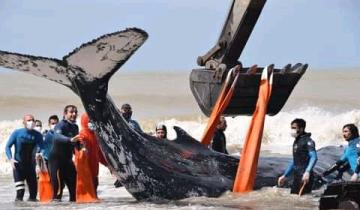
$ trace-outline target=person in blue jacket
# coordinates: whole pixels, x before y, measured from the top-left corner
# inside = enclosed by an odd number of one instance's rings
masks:
[[[44,143],[43,145],[44,149],[42,152],[42,156],[44,157],[46,165],[48,166],[48,164],[49,154],[52,148],[53,144],[54,131],[55,127],[59,122],[59,119],[57,115],[51,115],[48,120],[49,131],[48,129],[44,134]]]
[[[342,169],[339,173],[341,177],[343,171],[348,171],[352,176],[351,180],[356,181],[358,177],[359,170],[357,170],[357,160],[359,156],[360,150],[360,141],[358,128],[353,124],[345,124],[342,129],[343,137],[348,143],[348,145],[345,149],[343,154],[338,161],[323,173],[323,176],[326,176],[330,174],[336,170]]]
[[[16,129],[11,135],[6,145],[5,150],[8,160],[10,160],[13,170],[13,175],[15,184],[16,192],[16,201],[22,201],[24,196],[25,190],[25,186],[24,181],[26,180],[28,186],[29,192],[29,201],[36,201],[37,191],[37,183],[35,167],[35,158],[39,158],[40,154],[36,153],[36,157],[34,152],[37,147],[43,148],[42,144],[43,140],[41,133],[34,130],[35,124],[34,115],[28,114],[23,117],[23,122],[24,128]],[[14,144],[15,151],[13,156],[11,149]]]
[[[76,172],[74,164],[72,160],[74,148],[81,139],[79,135],[79,129],[76,123],[76,121],[78,114],[77,107],[73,105],[67,105],[64,109],[64,118],[55,126],[54,130],[53,141],[51,149],[49,153],[49,158],[48,162],[50,175],[50,179],[52,184],[53,192],[53,200],[61,200],[64,186],[67,185],[69,192],[69,201],[76,201]]]
[[[306,121],[302,119],[296,119],[291,122],[291,134],[295,139],[293,146],[293,159],[285,171],[283,175],[279,177],[278,181],[278,185],[282,186],[287,178],[293,171],[293,182],[291,188],[291,194],[304,194],[311,193],[312,187],[314,180],[313,169],[316,163],[317,159],[317,155],[315,147],[315,142],[311,138],[311,133],[305,132],[306,125]],[[303,188],[301,193],[301,188]]]

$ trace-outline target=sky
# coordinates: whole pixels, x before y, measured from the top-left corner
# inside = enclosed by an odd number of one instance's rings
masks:
[[[78,46],[104,34],[122,30],[128,27],[136,27],[141,28],[148,32],[149,38],[145,43],[122,68],[131,71],[189,71],[194,68],[198,68],[196,61],[197,57],[206,53],[216,42],[226,18],[231,0],[75,0],[0,0],[0,50],[56,58],[60,59]],[[303,62],[309,64],[311,69],[343,69],[360,67],[360,5],[360,0],[268,0],[249,40],[239,60],[246,66],[257,64],[262,66],[274,63],[276,67],[281,67],[289,63]]]

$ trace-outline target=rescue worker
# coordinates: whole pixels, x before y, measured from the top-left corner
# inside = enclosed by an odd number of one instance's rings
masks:
[[[57,115],[52,115],[48,118],[48,122],[49,130],[48,129],[45,133],[44,143],[43,148],[44,146],[44,150],[42,153],[43,156],[45,160],[46,165],[48,166],[49,152],[51,151],[53,144],[53,139],[55,126],[59,123],[59,119]]]
[[[50,151],[49,156],[49,169],[53,191],[53,200],[61,200],[64,186],[67,185],[69,192],[70,197],[69,200],[72,201],[76,201],[76,172],[74,164],[72,160],[74,150],[74,146],[78,144],[75,144],[82,139],[78,134],[80,130],[76,124],[76,119],[78,115],[77,107],[73,105],[67,105],[64,109],[64,113],[63,120],[58,123],[54,128],[53,145]]]
[[[143,132],[138,122],[132,119],[131,120],[132,114],[132,109],[130,105],[131,104],[126,103],[122,105],[120,111],[121,112],[123,117],[128,123],[131,128],[139,132],[143,133]]]
[[[86,151],[86,155],[88,166],[90,167],[91,177],[94,188],[95,192],[95,196],[97,197],[97,189],[99,181],[98,179],[99,169],[99,163],[104,164],[102,165],[107,166],[107,163],[99,147],[97,138],[95,132],[95,126],[94,124],[90,122],[88,115],[85,112],[81,117],[81,128],[82,128],[79,135],[81,136],[82,140],[81,144],[83,144]],[[77,154],[76,155],[76,160],[79,158]],[[77,170],[78,168],[78,164],[76,164]],[[85,177],[87,179],[91,178],[89,177]],[[80,178],[85,178],[81,177]]]
[[[23,117],[23,123],[24,127],[16,130],[12,133],[6,145],[5,150],[8,160],[10,160],[13,170],[13,176],[15,184],[16,192],[16,197],[15,201],[22,201],[24,196],[25,191],[25,187],[24,180],[26,180],[28,186],[29,194],[29,201],[36,201],[37,191],[37,184],[35,166],[35,156],[39,159],[39,153],[33,153],[38,145],[42,150],[42,135],[38,132],[34,130],[35,124],[34,115],[28,114]],[[11,148],[14,144],[15,150],[14,157],[12,154]]]
[[[39,131],[37,132],[42,133],[42,122],[39,120],[35,120],[35,125],[34,130]]]
[[[155,132],[155,136],[159,139],[167,139],[167,127],[163,124],[158,124],[156,127]]]
[[[282,186],[287,178],[293,171],[294,177],[293,182],[291,188],[291,194],[304,194],[311,193],[312,187],[314,180],[313,169],[316,163],[317,159],[317,155],[315,147],[315,142],[311,138],[311,133],[305,132],[306,124],[305,120],[301,119],[296,119],[291,122],[291,134],[295,139],[293,146],[293,159],[282,176],[279,177],[278,181],[278,185]]]
[[[221,116],[219,120],[219,122],[216,128],[214,136],[212,142],[212,149],[215,151],[220,152],[226,154],[228,154],[228,152],[226,148],[226,138],[224,132],[225,131],[227,127],[227,123],[225,117]]]
[[[342,131],[344,140],[348,142],[348,146],[345,149],[343,154],[338,161],[323,173],[323,176],[326,176],[337,170],[341,169],[338,176],[340,179],[342,175],[342,172],[347,171],[352,175],[351,179],[352,181],[356,181],[358,177],[359,170],[357,170],[357,160],[359,156],[358,155],[360,151],[360,141],[358,128],[353,124],[346,124],[345,126],[344,124]]]

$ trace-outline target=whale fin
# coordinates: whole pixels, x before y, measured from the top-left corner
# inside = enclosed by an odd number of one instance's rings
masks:
[[[64,85],[71,88],[71,83],[68,77],[71,76],[69,73],[64,73],[68,71],[66,65],[63,61],[51,58],[40,57],[8,52],[4,51],[0,51],[0,66],[32,74],[36,76],[43,77],[50,80]]]
[[[111,76],[118,70],[120,66],[124,64],[137,49],[144,43],[148,36],[146,32],[140,29],[134,28],[130,28],[125,30],[105,35],[98,38],[81,46],[63,58],[63,60],[13,53],[4,51],[0,51],[0,66],[32,74],[59,83],[68,87],[77,93],[76,87],[74,87],[73,81],[77,78],[82,78],[82,80],[91,81],[98,79],[106,79],[102,80],[106,85]]]
[[[121,67],[140,46],[144,43],[148,36],[146,32],[140,29],[134,28],[130,28],[123,31],[116,32],[109,34],[104,35],[87,43],[82,45],[66,56],[62,59],[70,65],[79,67],[86,71],[87,75],[90,75],[92,79],[109,78]]]
[[[189,135],[186,131],[181,128],[177,126],[175,126],[173,127],[176,133],[177,137],[173,142],[184,146],[186,145],[190,146],[194,148],[206,148],[201,143]]]

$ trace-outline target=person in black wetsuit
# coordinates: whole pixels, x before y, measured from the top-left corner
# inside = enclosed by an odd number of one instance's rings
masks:
[[[157,138],[162,140],[163,139],[167,139],[167,127],[163,124],[158,124],[155,129],[155,135]]]
[[[220,152],[226,154],[228,154],[226,147],[226,138],[224,132],[225,131],[227,127],[227,123],[226,122],[225,117],[221,116],[219,122],[219,123],[216,128],[216,129],[212,142],[212,149],[215,151]]]
[[[43,157],[45,160],[46,166],[48,166],[49,152],[51,151],[53,144],[53,139],[55,126],[59,123],[59,119],[57,115],[51,115],[48,120],[48,122],[49,130],[46,130],[43,135],[45,136],[44,138],[44,142],[43,144],[44,150],[42,153]]]
[[[132,107],[127,103],[126,103],[122,105],[120,111],[122,115],[122,116],[128,123],[131,128],[141,133],[143,133],[143,132],[138,122],[137,121],[132,119]]]
[[[24,116],[23,120],[24,128],[18,129],[13,132],[10,137],[6,145],[5,149],[7,157],[11,162],[13,170],[13,174],[16,190],[16,201],[22,201],[24,196],[25,191],[25,187],[24,180],[26,180],[28,187],[30,195],[28,201],[36,201],[37,191],[37,184],[35,166],[35,161],[34,152],[37,146],[42,148],[42,135],[38,132],[34,130],[35,123],[33,115],[28,114]],[[15,148],[15,153],[13,157],[12,155],[11,148],[14,144]],[[37,158],[41,157],[37,152],[36,157]]]
[[[77,143],[82,138],[78,135],[80,130],[76,124],[76,119],[78,115],[76,106],[72,105],[67,105],[64,109],[64,116],[63,120],[56,125],[54,129],[53,141],[53,145],[49,153],[49,169],[53,191],[53,200],[61,200],[64,186],[67,185],[69,192],[70,196],[69,201],[76,201],[76,172],[74,164],[72,160],[74,148]]]
[[[294,176],[293,181],[291,188],[291,194],[299,194],[299,193],[304,183],[305,185],[301,193],[304,194],[311,193],[312,187],[314,181],[313,174],[313,169],[316,163],[317,159],[317,155],[315,147],[315,142],[311,138],[311,133],[305,132],[306,122],[302,119],[296,119],[291,122],[291,134],[295,139],[293,146],[293,159],[287,168],[285,172],[278,180],[278,185],[281,186],[283,185],[287,177],[293,172]]]
[[[342,176],[345,171],[348,171],[351,175],[352,173],[351,181],[355,181],[357,180],[360,169],[357,165],[358,165],[358,159],[360,152],[360,143],[359,132],[357,126],[354,124],[346,124],[345,126],[344,124],[342,131],[344,140],[348,142],[348,146],[345,149],[343,154],[338,161],[334,164],[321,175],[324,177],[328,175],[337,170],[338,170],[338,174],[336,178],[337,179],[342,179]]]

